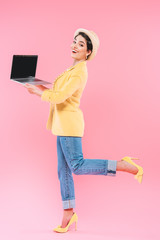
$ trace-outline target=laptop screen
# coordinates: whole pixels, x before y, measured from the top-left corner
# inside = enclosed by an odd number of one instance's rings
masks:
[[[38,55],[13,55],[12,67],[11,74],[11,79],[18,78],[24,78],[31,77],[29,76],[35,77],[37,62]]]

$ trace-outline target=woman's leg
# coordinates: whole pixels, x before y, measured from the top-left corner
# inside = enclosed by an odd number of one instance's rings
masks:
[[[61,146],[60,142],[60,138],[61,137],[57,136],[57,149],[58,167],[58,176],[60,183],[61,195],[62,199],[63,209],[64,209],[62,222],[61,227],[65,227],[70,219],[73,213],[73,209],[75,206],[75,197],[74,184],[73,180],[72,173],[65,159]]]
[[[115,160],[99,159],[85,159],[83,158],[82,145],[82,138],[80,137],[60,136],[60,143],[67,163],[72,172],[77,175],[101,175],[116,176],[116,171],[123,171],[128,172],[134,174],[136,174],[138,171],[137,167],[136,167],[131,164],[124,161],[119,160],[119,161]]]

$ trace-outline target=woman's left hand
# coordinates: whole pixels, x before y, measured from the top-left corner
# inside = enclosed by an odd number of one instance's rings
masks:
[[[25,85],[24,83],[24,87],[26,87],[28,89],[29,93],[39,95],[37,96],[41,96],[43,92],[44,91],[40,90],[37,86],[36,88],[36,85],[34,85],[26,83]]]

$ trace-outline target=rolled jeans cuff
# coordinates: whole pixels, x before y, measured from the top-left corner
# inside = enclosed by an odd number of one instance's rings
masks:
[[[62,201],[63,207],[63,209],[75,208],[75,199],[71,199],[73,200],[66,200]]]
[[[112,176],[116,176],[116,175],[117,161],[115,160],[108,160],[108,166],[107,175]]]

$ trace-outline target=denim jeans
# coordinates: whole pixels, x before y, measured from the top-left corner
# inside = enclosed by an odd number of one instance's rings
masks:
[[[116,176],[116,170],[117,162],[116,160],[92,159],[84,159],[83,157],[82,146],[82,138],[80,137],[64,136],[57,136],[57,146],[58,168],[58,178],[60,182],[61,195],[62,201],[63,209],[74,208],[75,208],[75,196],[74,183],[72,173],[76,174],[77,175],[101,175]]]

